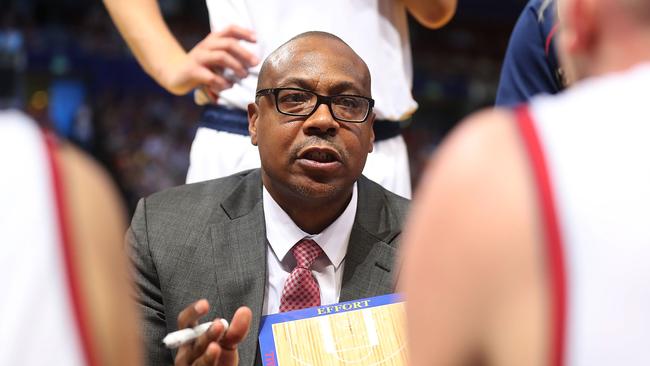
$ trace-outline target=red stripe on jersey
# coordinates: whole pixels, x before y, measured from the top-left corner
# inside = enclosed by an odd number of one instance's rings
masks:
[[[549,56],[550,52],[551,43],[554,36],[558,29],[559,24],[555,24],[552,28],[548,35],[546,39],[545,46],[545,53],[547,57]]]
[[[80,285],[74,264],[74,250],[72,246],[72,241],[69,218],[65,202],[65,195],[60,167],[56,155],[56,144],[55,137],[45,133],[44,136],[53,187],[61,248],[63,254],[65,270],[73,309],[73,313],[76,323],[81,343],[83,355],[86,365],[92,366],[99,365],[92,350],[90,331],[87,323],[87,319],[82,297]]]
[[[516,109],[517,123],[529,156],[537,185],[537,190],[546,242],[549,261],[548,262],[551,281],[551,312],[552,320],[550,360],[550,366],[560,366],[564,365],[566,307],[567,301],[564,256],[561,237],[556,212],[553,189],[542,145],[532,119],[528,106],[522,106]]]

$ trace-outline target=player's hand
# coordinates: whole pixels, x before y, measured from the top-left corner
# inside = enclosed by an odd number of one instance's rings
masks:
[[[228,331],[224,334],[224,325],[219,321],[214,321],[210,329],[193,342],[180,347],[175,358],[175,366],[181,366],[192,365],[197,366],[206,365],[237,366],[239,361],[237,347],[248,333],[252,317],[252,311],[246,307],[240,307],[235,313],[230,323]],[[202,299],[188,306],[179,314],[177,323],[179,329],[198,326],[198,320],[209,312],[209,305],[207,300]]]
[[[233,25],[219,32],[210,33],[191,50],[178,60],[169,60],[169,66],[161,70],[160,81],[163,87],[172,93],[179,95],[185,94],[196,88],[201,87],[212,96],[216,97],[220,91],[230,88],[234,82],[233,77],[224,77],[223,71],[230,68],[235,78],[244,78],[249,74],[247,69],[258,64],[260,59],[240,45],[241,40],[249,42],[257,42],[254,33],[250,30]]]

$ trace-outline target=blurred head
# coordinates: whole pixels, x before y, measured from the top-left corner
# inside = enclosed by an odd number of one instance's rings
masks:
[[[560,29],[558,33],[558,54],[569,82],[610,71],[621,70],[637,63],[650,60],[650,49],[647,45],[650,40],[650,1],[646,0],[557,0]]]
[[[558,10],[558,19],[559,29],[557,35],[557,50],[559,61],[562,67],[566,84],[571,84],[577,80],[582,78],[585,76],[578,76],[579,70],[584,70],[584,66],[581,65],[581,56],[576,52],[574,47],[572,47],[573,43],[574,30],[572,29],[573,25],[572,19],[568,19],[568,9],[573,0],[559,0],[556,5]]]
[[[251,142],[259,147],[263,184],[275,199],[291,198],[307,205],[323,203],[329,200],[349,196],[354,182],[360,177],[368,154],[372,151],[374,136],[372,128],[374,117],[372,110],[370,73],[364,61],[342,40],[328,33],[318,32],[308,32],[297,36],[280,47],[267,58],[261,67],[255,103],[251,103],[248,108]],[[317,101],[322,103],[314,108],[299,109],[301,105],[312,105]],[[357,123],[344,121],[339,118],[364,119]],[[325,97],[342,96],[329,100],[314,96],[312,92]],[[360,117],[358,111],[364,109],[368,112],[366,118]],[[278,90],[278,88],[289,88],[302,89],[296,91]],[[311,114],[301,116],[287,115],[292,114]]]

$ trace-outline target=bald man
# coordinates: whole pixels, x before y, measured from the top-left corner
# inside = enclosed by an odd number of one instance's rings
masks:
[[[364,175],[401,196],[411,198],[411,184],[407,148],[400,130],[418,107],[411,94],[412,82],[412,68],[407,11],[423,26],[434,29],[444,26],[455,14],[457,0],[379,0],[367,1],[331,0],[324,2],[293,0],[206,0],[212,32],[188,52],[182,49],[164,22],[157,0],[103,0],[110,15],[141,65],[159,84],[172,93],[182,95],[197,87],[196,102],[204,105],[190,153],[190,164],[186,182],[191,183],[221,177],[260,166],[259,152],[250,142],[246,109],[253,100],[260,66],[259,62],[288,39],[302,32],[315,30],[333,33],[349,43],[368,65],[373,75],[373,95],[376,100],[375,147],[365,166]]]
[[[394,292],[392,265],[408,201],[388,191],[361,175],[368,154],[373,148],[374,135],[372,127],[374,120],[370,73],[366,64],[346,43],[330,33],[308,32],[295,37],[270,55],[261,68],[255,102],[248,105],[249,130],[252,143],[259,148],[261,168],[206,182],[179,187],[156,194],[141,201],[135,213],[128,236],[140,291],[140,302],[145,321],[144,330],[149,365],[178,364],[261,365],[257,343],[260,319],[264,315]],[[197,324],[201,319],[210,320],[222,317],[232,321],[224,337],[222,322],[216,322],[202,337],[173,353],[160,345],[165,333]]]
[[[540,97],[515,110],[492,110],[469,117],[441,148],[427,174],[405,234],[405,258],[400,283],[406,294],[412,364],[416,366],[479,364],[510,365],[650,365],[650,265],[650,213],[650,126],[647,108],[650,79],[650,3],[646,0],[563,0],[559,2],[560,29],[559,50],[565,67],[578,79],[577,85],[554,97]]]

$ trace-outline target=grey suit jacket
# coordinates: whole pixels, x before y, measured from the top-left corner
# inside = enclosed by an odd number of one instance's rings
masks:
[[[177,187],[157,193],[139,202],[127,235],[127,242],[134,267],[140,307],[144,318],[143,333],[148,364],[155,365],[173,364],[173,354],[162,346],[161,341],[166,333],[176,330],[177,314],[189,304],[201,298],[206,298],[212,306],[205,322],[219,316],[230,320],[238,306],[247,305],[252,309],[253,317],[250,334],[240,346],[240,365],[249,366],[261,363],[256,355],[258,334],[267,279],[267,244],[262,203],[262,187],[260,171],[256,169],[215,180]],[[364,177],[358,180],[358,205],[345,263],[340,300],[345,301],[394,292],[393,264],[403,221],[409,201],[391,193]]]

